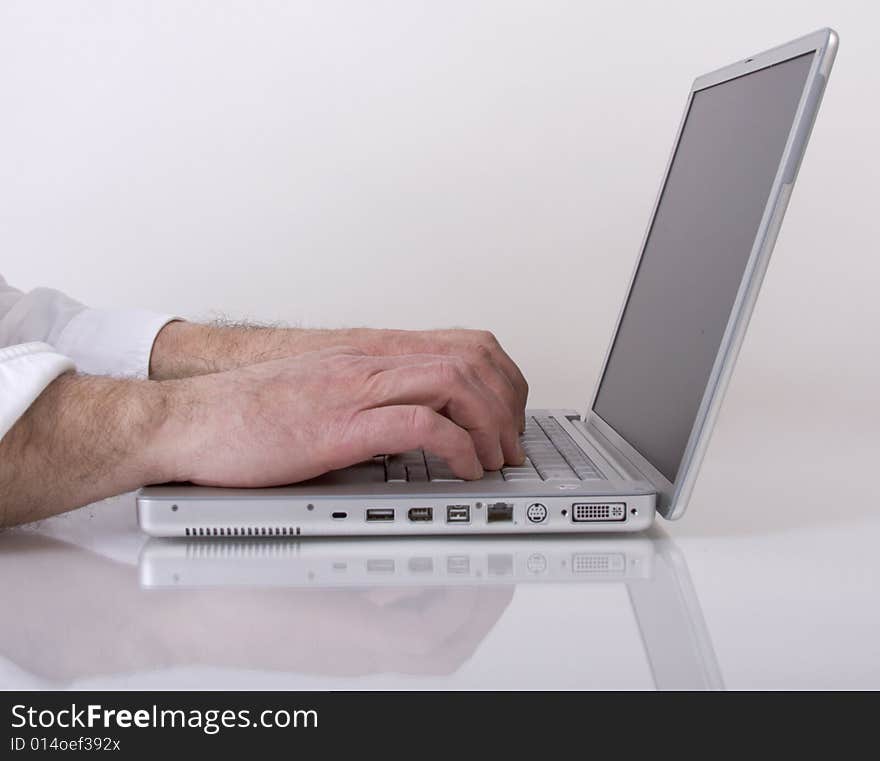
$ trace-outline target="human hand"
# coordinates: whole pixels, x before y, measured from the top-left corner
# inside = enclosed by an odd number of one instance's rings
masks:
[[[481,379],[509,408],[520,429],[524,429],[528,385],[521,371],[491,332],[459,329],[418,331],[359,328],[351,329],[312,329],[201,325],[183,322],[172,322],[160,332],[155,342],[151,359],[151,378],[162,380],[189,377],[233,369],[270,360],[298,356],[308,352],[349,346],[375,356],[391,356],[426,354],[459,357],[472,366]]]
[[[458,355],[409,354],[372,357],[355,348],[337,348],[251,365],[228,371],[162,383],[168,416],[155,451],[177,480],[207,485],[249,487],[281,485],[303,480],[380,455],[422,448],[446,460],[453,472],[463,479],[481,478],[484,469],[498,469],[505,463],[521,463],[524,457],[518,437],[519,422],[510,404],[495,388],[503,387],[498,368]]]
[[[372,355],[393,356],[412,354],[427,354],[460,357],[472,365],[480,377],[510,409],[522,432],[525,425],[525,411],[529,388],[522,371],[503,348],[497,338],[490,331],[461,329],[425,330],[403,330],[356,328],[356,329],[279,331],[289,333],[291,350],[318,350],[342,345],[354,347]]]

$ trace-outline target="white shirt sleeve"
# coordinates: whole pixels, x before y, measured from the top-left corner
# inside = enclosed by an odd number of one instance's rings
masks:
[[[0,439],[30,405],[58,375],[73,369],[89,374],[147,378],[154,338],[165,324],[178,318],[137,309],[91,309],[55,290],[41,287],[25,294],[12,287],[0,276]]]

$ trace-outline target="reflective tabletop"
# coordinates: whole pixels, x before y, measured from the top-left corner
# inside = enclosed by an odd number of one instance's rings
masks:
[[[877,688],[880,684],[880,552],[880,516],[856,480],[840,481],[841,466],[866,467],[871,447],[859,447],[864,463],[846,453],[824,453],[825,469],[810,467],[817,489],[792,489],[786,469],[808,460],[809,441],[792,433],[789,441],[756,442],[729,425],[706,466],[688,516],[676,523],[661,522],[644,534],[595,536],[260,540],[162,540],[146,538],[137,528],[133,495],[125,495],[52,519],[0,533],[0,601],[5,619],[0,631],[0,682],[5,688],[158,689],[572,689]],[[751,466],[748,480],[735,480],[743,463]]]

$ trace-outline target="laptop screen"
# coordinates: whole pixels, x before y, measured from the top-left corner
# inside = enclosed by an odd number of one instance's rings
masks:
[[[814,53],[809,53],[695,92],[683,128],[593,408],[595,412],[670,481],[674,483],[732,309],[808,75]]]

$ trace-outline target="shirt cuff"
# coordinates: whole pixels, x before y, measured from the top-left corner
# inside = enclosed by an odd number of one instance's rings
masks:
[[[46,343],[27,343],[4,348],[0,348],[0,440],[52,381],[63,373],[74,369],[74,363],[68,358],[58,353]]]
[[[181,318],[137,309],[95,309],[87,308],[72,318],[62,331],[55,343],[57,350],[74,361],[79,372],[95,375],[148,378],[150,358],[156,335],[166,324]]]

